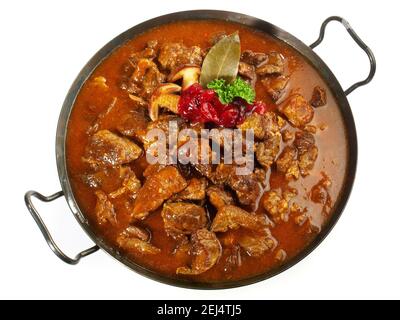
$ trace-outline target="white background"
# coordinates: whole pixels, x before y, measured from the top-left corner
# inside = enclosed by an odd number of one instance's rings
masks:
[[[375,298],[400,298],[400,272],[399,147],[400,107],[398,74],[400,51],[398,30],[400,30],[398,1],[267,1],[154,1],[2,1],[0,5],[0,135],[1,139],[0,160],[0,298],[41,298],[188,299]],[[359,34],[375,52],[378,63],[377,74],[372,83],[354,92],[349,98],[359,134],[359,161],[357,177],[352,195],[342,218],[327,239],[304,261],[282,274],[264,282],[237,289],[217,291],[199,291],[176,288],[154,282],[132,272],[101,251],[85,259],[77,266],[70,266],[62,262],[50,251],[24,205],[23,196],[26,190],[33,188],[47,195],[60,190],[54,153],[55,131],[61,105],[69,87],[81,68],[96,51],[112,38],[135,24],[159,15],[181,10],[206,8],[222,9],[246,13],[276,24],[309,44],[316,40],[322,20],[332,15],[340,15],[348,19]],[[326,40],[317,51],[328,64],[345,88],[368,74],[368,61],[362,51],[355,46],[341,26],[334,23],[328,27]],[[55,239],[66,252],[72,255],[92,245],[72,216],[65,201],[61,199],[53,203],[38,206]]]

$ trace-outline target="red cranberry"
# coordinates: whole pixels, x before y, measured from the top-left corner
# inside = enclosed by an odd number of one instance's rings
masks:
[[[178,112],[182,117],[194,122],[210,122],[225,127],[233,127],[243,122],[246,115],[255,112],[261,114],[266,113],[266,105],[262,102],[258,101],[253,104],[248,103],[244,100],[240,98],[236,98],[229,104],[224,105],[220,101],[215,91],[210,89],[203,89],[200,84],[194,84],[182,92],[178,107]]]

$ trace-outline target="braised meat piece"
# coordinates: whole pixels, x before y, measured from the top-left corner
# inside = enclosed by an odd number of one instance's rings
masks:
[[[103,191],[99,190],[98,189],[95,193],[97,200],[95,208],[95,211],[99,225],[103,225],[109,223],[113,225],[115,225],[117,221],[116,220],[116,214],[113,205],[110,201],[107,196]]]
[[[117,130],[123,135],[128,137],[132,137],[140,141],[143,141],[146,131],[149,122],[142,109],[138,110],[133,110],[130,112],[125,114],[121,117],[120,122],[117,127]]]
[[[263,140],[278,133],[280,129],[279,117],[273,112],[266,112],[265,114],[261,115],[257,113],[254,113],[246,117],[243,123],[237,127],[243,131],[251,129],[254,131],[254,136],[256,139]]]
[[[182,240],[187,237],[184,235],[189,235],[193,233],[199,229],[205,228],[207,224],[207,218],[206,211],[201,207],[197,205],[189,203],[179,202],[174,203],[165,203],[161,214],[163,219],[164,223],[165,230],[168,235],[177,240]]]
[[[276,102],[277,101],[281,98],[288,84],[289,80],[289,78],[285,76],[281,75],[282,76],[273,77],[269,77],[262,80],[262,83],[272,100]]]
[[[284,142],[288,142],[294,139],[294,132],[291,131],[286,129],[282,131],[282,139]]]
[[[313,135],[308,132],[302,131],[300,132],[296,132],[294,143],[298,151],[299,166],[300,172],[302,176],[307,176],[314,166],[316,160],[318,156],[318,149],[315,145],[315,140]]]
[[[272,53],[269,53],[266,60],[262,63],[257,66],[256,71],[257,75],[261,75],[262,76],[264,75],[281,74],[284,72],[284,58],[280,53],[274,52],[270,52]]]
[[[149,132],[155,129],[159,129],[163,131],[164,131],[167,144],[169,140],[169,131],[170,125],[172,122],[176,122],[178,130],[182,130],[185,126],[186,125],[183,119],[178,116],[174,115],[170,115],[166,114],[167,115],[163,115],[159,116],[157,120],[149,122],[146,131],[146,133],[141,141],[142,141],[144,149],[147,150],[151,144],[152,144],[157,141],[157,138],[152,139],[148,139],[147,134]]]
[[[203,176],[204,176],[210,179],[211,178],[213,173],[212,158],[213,157],[212,150],[209,144],[209,141],[205,139],[198,141],[199,146],[198,150],[197,161],[198,162],[193,165],[196,170],[197,171]],[[204,151],[203,152],[203,147],[205,147]],[[206,140],[205,142],[204,144],[204,140]]]
[[[238,74],[242,77],[253,87],[254,87],[257,80],[257,76],[255,71],[255,67],[254,66],[244,62],[241,62],[239,63]]]
[[[241,57],[241,61],[251,65],[256,66],[260,65],[260,64],[268,59],[268,58],[267,54],[263,53],[257,53],[250,50],[246,50],[242,52]]]
[[[217,209],[221,209],[222,207],[226,205],[230,205],[234,203],[234,200],[230,193],[217,186],[212,186],[207,189],[207,195],[211,204]]]
[[[307,152],[300,154],[299,152],[299,164],[300,172],[302,176],[306,176],[310,174],[310,172],[313,168],[316,160],[318,156],[318,149],[316,146],[312,146]]]
[[[145,48],[141,51],[135,52],[130,55],[129,60],[133,63],[135,63],[142,58],[153,59],[155,58],[157,54],[158,42],[157,40],[152,40],[147,43]]]
[[[326,90],[323,88],[319,86],[316,86],[313,91],[312,97],[310,103],[313,107],[318,107],[325,106],[327,102]]]
[[[172,166],[167,166],[158,172],[148,177],[142,188],[138,191],[133,212],[134,219],[144,219],[148,214],[161,206],[164,201],[168,199],[173,195],[181,191],[187,187],[187,183],[176,168]]]
[[[215,183],[220,185],[225,184],[235,191],[236,195],[238,199],[241,204],[251,206],[254,210],[258,199],[262,193],[262,189],[260,184],[257,178],[254,174],[242,175],[238,175],[236,170],[239,168],[233,165],[228,165],[221,163],[217,167],[213,175],[212,180]]]
[[[160,72],[156,64],[152,60],[148,59],[140,59],[137,63],[134,71],[130,79],[141,88],[140,92],[138,94],[140,97],[149,98],[153,92],[161,83],[165,81],[166,77],[163,73]]]
[[[279,192],[275,190],[271,190],[265,194],[263,201],[263,205],[269,216],[273,221],[277,223],[281,221],[288,221],[289,206],[288,202],[285,198],[281,196]]]
[[[158,51],[158,44],[156,40],[148,43],[146,48],[141,51],[133,53],[129,58],[129,63],[125,68],[125,73],[121,84],[121,88],[129,93],[132,100],[142,105],[145,105],[147,100],[149,99],[153,92],[159,85],[165,81],[166,77],[164,74],[159,71],[158,67],[154,61]]]
[[[315,140],[314,136],[310,133],[305,131],[297,131],[295,134],[294,146],[296,147],[300,154],[302,154],[306,152],[315,145]]]
[[[158,60],[163,69],[170,71],[176,69],[176,68],[186,64],[193,64],[201,66],[203,58],[203,53],[200,47],[196,46],[188,47],[181,43],[166,43],[161,46],[159,55]]]
[[[149,164],[143,172],[143,177],[147,178],[152,175],[158,172],[167,166],[162,164],[156,163],[154,164]]]
[[[223,38],[227,36],[226,32],[222,31],[218,32],[217,32],[212,35],[211,34],[210,40],[210,42],[209,40],[211,46],[215,45],[218,42]]]
[[[254,257],[258,257],[269,251],[273,251],[276,247],[278,242],[272,235],[269,229],[265,228],[262,232],[257,233],[245,234],[241,234],[238,239],[239,244],[246,252],[250,256]]]
[[[190,200],[201,200],[205,199],[206,194],[207,180],[204,178],[199,179],[197,178],[193,178],[188,181],[188,185],[184,190],[177,194],[172,197],[171,200],[175,201]]]
[[[264,141],[256,144],[256,158],[259,163],[264,167],[264,169],[268,170],[275,161],[278,154],[279,154],[281,142],[281,134],[278,132],[272,136]]]
[[[238,207],[231,205],[226,205],[218,210],[217,214],[214,219],[211,228],[212,231],[217,232],[225,232],[229,230],[229,229],[233,230],[237,229],[241,227],[252,230],[256,231],[261,230],[268,227],[270,223],[265,215],[258,215],[250,213]]]
[[[284,262],[286,260],[287,256],[287,254],[285,250],[281,249],[277,250],[277,251],[275,255],[275,260],[279,262]]]
[[[123,194],[128,194],[130,197],[135,198],[137,194],[137,193],[141,186],[141,182],[140,181],[136,176],[134,172],[128,167],[124,167],[122,168],[121,169],[121,173],[124,177],[122,183],[122,185],[116,190],[109,194],[110,198],[116,198],[122,195]]]
[[[321,204],[323,207],[323,213],[328,214],[329,214],[329,211],[332,207],[332,200],[329,191],[329,189],[332,183],[330,178],[324,173],[322,173],[322,179],[315,185],[311,188],[310,194],[310,198],[313,202]]]
[[[117,166],[131,162],[139,157],[142,153],[141,148],[127,138],[121,137],[107,130],[102,130],[97,132],[90,138],[88,146],[86,148],[85,156],[83,160],[88,163],[94,168],[112,166]]]
[[[295,147],[291,146],[287,146],[282,152],[279,156],[276,162],[278,172],[285,174],[286,179],[289,180],[295,179],[296,181],[299,177],[300,173],[299,165],[299,161],[297,159],[297,150]]]
[[[261,168],[255,168],[254,173],[254,175],[256,178],[261,184],[264,188],[268,185],[269,181],[267,181],[267,171]]]
[[[314,111],[311,106],[303,96],[299,94],[295,94],[288,98],[283,104],[279,106],[279,111],[283,113],[291,124],[296,127],[302,127],[312,121],[314,115]]]
[[[236,175],[231,176],[227,184],[234,190],[239,201],[243,205],[250,206],[254,210],[256,209],[256,205],[259,198],[262,193],[262,189],[260,184],[257,178],[254,174],[244,175],[238,175],[234,174]]]
[[[205,229],[200,229],[193,233],[191,237],[191,242],[192,246],[191,250],[192,262],[191,268],[187,267],[181,267],[176,270],[176,274],[193,275],[197,275],[205,272],[213,267],[218,261],[222,253],[222,249],[221,245],[219,241],[214,233]]]
[[[117,242],[120,247],[126,250],[133,250],[139,253],[144,254],[149,254],[153,255],[161,252],[161,250],[150,243],[150,235],[148,231],[139,228],[135,226],[130,226],[122,232],[117,238]]]

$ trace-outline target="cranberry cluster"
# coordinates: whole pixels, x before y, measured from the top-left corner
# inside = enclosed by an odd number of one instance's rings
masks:
[[[230,128],[242,123],[247,115],[255,112],[261,114],[265,113],[266,109],[266,105],[262,102],[258,101],[253,104],[249,104],[244,100],[240,98],[236,98],[233,102],[226,104],[221,103],[216,92],[211,89],[203,89],[200,84],[196,83],[191,86],[182,92],[178,107],[179,114],[184,118],[194,122],[209,123],[213,123],[219,126]]]

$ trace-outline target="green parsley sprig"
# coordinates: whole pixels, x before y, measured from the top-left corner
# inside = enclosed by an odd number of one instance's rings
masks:
[[[224,79],[217,79],[212,81],[208,83],[207,88],[212,89],[217,93],[220,100],[223,104],[227,104],[231,102],[238,97],[244,99],[247,103],[252,104],[255,98],[255,92],[253,88],[246,82],[239,77],[238,77],[231,83],[227,85]]]

